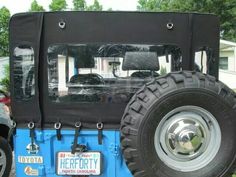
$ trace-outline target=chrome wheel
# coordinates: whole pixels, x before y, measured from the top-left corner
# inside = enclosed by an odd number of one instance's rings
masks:
[[[3,176],[4,172],[5,172],[7,160],[6,162],[6,156],[5,152],[1,149],[0,150],[0,176]]]
[[[167,114],[161,121],[156,129],[154,139],[154,143],[157,154],[159,157],[166,165],[175,170],[187,172],[198,170],[206,166],[211,162],[216,155],[219,150],[221,143],[221,131],[218,123],[214,116],[209,112],[201,107],[193,106],[184,106],[175,109]]]

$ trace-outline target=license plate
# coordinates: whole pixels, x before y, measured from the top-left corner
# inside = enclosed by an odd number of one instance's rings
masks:
[[[101,173],[101,153],[99,152],[86,152],[71,154],[71,152],[58,152],[57,155],[57,175],[100,175]]]

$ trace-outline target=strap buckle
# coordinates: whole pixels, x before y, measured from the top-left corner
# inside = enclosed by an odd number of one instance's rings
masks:
[[[98,135],[98,144],[101,145],[102,145],[102,136],[103,138],[102,132],[104,125],[102,122],[98,122],[100,123],[97,123]]]
[[[58,122],[54,124],[54,128],[56,129],[57,139],[60,141],[62,137],[61,132],[61,124],[62,123]]]
[[[31,122],[28,123],[28,127],[30,131],[31,147],[34,147],[35,131],[34,133],[35,123],[31,121]]]
[[[78,139],[80,130],[82,126],[82,123],[80,122],[76,122],[75,125],[75,131],[74,142],[72,148],[72,154],[75,154],[76,151],[78,146],[79,146],[78,143]]]

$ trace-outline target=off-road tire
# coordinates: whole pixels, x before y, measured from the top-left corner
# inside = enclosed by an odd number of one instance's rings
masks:
[[[9,143],[8,142],[5,138],[1,137],[0,138],[0,149],[5,153],[6,159],[6,167],[2,177],[9,177],[10,171],[11,171],[12,163],[12,150]]]
[[[134,177],[229,177],[233,174],[236,164],[235,160],[236,156],[236,96],[234,92],[222,83],[216,80],[214,77],[196,72],[182,71],[180,72],[170,73],[162,77],[160,77],[143,86],[133,97],[128,104],[124,113],[121,123],[121,145],[124,157],[126,161],[127,165]],[[210,112],[214,115],[220,127],[222,136],[219,151],[211,162],[205,167],[199,170],[188,172],[182,172],[171,168],[164,163],[158,156],[154,146],[154,138],[155,130],[163,117],[170,111],[180,106],[185,106],[188,105],[194,105],[202,107]]]

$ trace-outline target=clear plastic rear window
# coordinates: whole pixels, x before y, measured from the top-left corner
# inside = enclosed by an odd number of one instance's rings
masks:
[[[35,78],[34,55],[34,51],[32,47],[27,45],[23,45],[16,47],[14,50],[14,63],[13,67],[14,77],[14,95],[16,99],[21,100],[28,100],[32,98],[35,94]]]
[[[120,103],[127,102],[140,87],[154,78],[166,73],[172,70],[172,67],[180,67],[182,59],[181,52],[177,46],[169,45],[118,44],[65,44],[60,44],[58,45],[51,45],[48,49],[48,89],[50,99],[55,102],[99,102]]]

